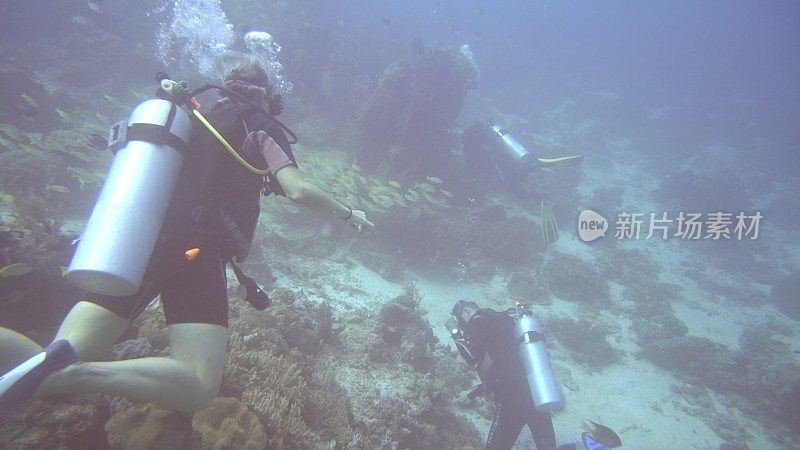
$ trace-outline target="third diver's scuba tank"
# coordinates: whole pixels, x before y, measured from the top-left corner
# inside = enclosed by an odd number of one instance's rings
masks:
[[[563,398],[553,372],[544,336],[541,331],[541,327],[533,316],[531,310],[518,303],[516,307],[512,309],[512,315],[515,319],[515,336],[519,343],[519,354],[523,364],[529,388],[537,410],[547,412],[553,411],[563,406]]]
[[[129,119],[113,126],[110,131],[109,146],[114,152],[114,157],[105,181],[66,274],[68,280],[79,287],[100,294],[118,296],[131,295],[138,290],[157,238],[179,174],[183,158],[181,153],[185,151],[191,134],[191,122],[188,115],[173,101],[162,98],[153,98],[140,103],[132,112]]]
[[[514,138],[498,125],[494,124],[490,124],[490,129],[500,140],[505,153],[513,162],[517,170],[521,174],[527,174],[534,166],[536,162],[536,157]]]

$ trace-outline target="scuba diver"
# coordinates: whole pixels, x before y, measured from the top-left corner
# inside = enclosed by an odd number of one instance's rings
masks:
[[[467,162],[473,169],[485,171],[489,168],[496,170],[500,179],[509,190],[518,193],[522,191],[522,182],[536,167],[553,168],[568,167],[579,165],[583,159],[583,155],[575,155],[553,158],[546,158],[536,157],[530,152],[511,135],[498,125],[476,121],[463,132],[462,139],[463,147]]]
[[[530,152],[511,135],[498,125],[476,121],[464,131],[462,137],[463,149],[468,166],[477,174],[487,175],[487,171],[495,171],[502,184],[513,193],[521,195],[524,191],[522,184],[526,177],[536,168],[559,168],[579,165],[583,159],[583,155],[576,155],[553,158],[546,158],[536,157]],[[540,208],[540,225],[542,238],[545,243],[551,243],[558,240],[559,232],[553,209],[548,201],[542,200]]]
[[[563,407],[563,398],[553,373],[545,343],[545,338],[537,321],[533,318],[531,310],[518,302],[515,306],[504,311],[496,311],[490,308],[480,308],[472,301],[459,300],[452,309],[452,316],[446,324],[460,354],[467,363],[478,371],[482,383],[467,395],[471,400],[480,395],[491,394],[496,406],[494,419],[485,444],[485,450],[512,449],[525,423],[529,427],[537,450],[574,450],[578,448],[578,443],[563,444],[557,447],[555,434],[550,413]],[[583,445],[589,450],[601,450],[620,446],[619,438],[612,430],[601,425],[597,425],[581,435]]]
[[[285,130],[294,135],[273,117],[282,110],[280,98],[256,57],[231,52],[223,86],[208,85],[189,92],[184,82],[176,82],[160,73],[158,98],[146,100],[134,109],[129,120],[112,128],[110,141],[117,142],[114,160],[66,275],[67,279],[90,292],[73,306],[62,322],[51,344],[43,349],[32,340],[12,330],[0,328],[0,406],[0,413],[5,413],[29,397],[56,394],[104,392],[187,412],[208,408],[219,392],[226,355],[228,316],[225,267],[229,263],[247,292],[247,300],[261,310],[269,305],[269,297],[235,265],[247,256],[259,213],[259,195],[278,194],[314,211],[335,215],[358,231],[375,228],[363,212],[341,203],[300,176]],[[152,300],[160,294],[167,325],[170,356],[99,362]],[[222,97],[205,116],[194,95],[213,87]]]

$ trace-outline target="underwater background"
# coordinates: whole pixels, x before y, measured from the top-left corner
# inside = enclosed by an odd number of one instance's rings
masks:
[[[458,355],[443,324],[458,298],[502,311],[519,300],[530,304],[543,327],[566,407],[552,416],[559,444],[578,440],[585,418],[615,429],[626,448],[716,449],[725,442],[755,449],[800,448],[800,177],[800,58],[800,4],[790,1],[550,2],[494,1],[210,1],[59,1],[5,4],[0,22],[0,323],[46,344],[81,293],[62,278],[62,271],[101,187],[112,156],[104,150],[108,127],[156,92],[155,73],[164,70],[194,87],[222,79],[215,57],[228,49],[252,52],[262,60],[287,103],[280,117],[301,139],[293,148],[304,176],[375,222],[376,232],[356,235],[339,220],[302,210],[282,198],[264,198],[256,239],[244,268],[269,291],[274,305],[262,312],[249,307],[229,273],[231,318],[228,359],[219,398],[210,408],[190,416],[106,395],[76,395],[31,401],[14,413],[0,416],[0,448],[482,448],[494,413],[492,400],[465,398],[478,379]],[[464,131],[475,123],[497,123],[539,158],[584,154],[579,167],[536,168],[515,192],[492,166],[472,163]],[[155,301],[115,347],[111,360],[169,354],[163,316]],[[606,235],[588,243],[579,236],[579,215],[589,209],[608,220]],[[540,211],[551,206],[561,231],[557,242],[544,242]],[[695,238],[680,234],[679,216],[698,213],[707,227]],[[245,43],[245,32],[268,31],[273,40]],[[619,226],[636,214],[642,219],[640,235]],[[514,448],[534,447],[526,428]]]

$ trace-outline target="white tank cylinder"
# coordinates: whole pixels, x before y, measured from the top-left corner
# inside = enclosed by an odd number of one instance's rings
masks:
[[[524,314],[517,321],[515,331],[520,342],[519,347],[519,353],[525,369],[527,381],[537,410],[547,412],[553,411],[560,408],[563,404],[563,398],[553,372],[545,340],[538,322],[530,315]]]
[[[507,155],[518,165],[520,170],[528,170],[535,164],[536,160],[532,153],[531,153],[521,144],[517,140],[498,125],[491,125],[492,130],[500,139]]]
[[[177,147],[185,147],[191,135],[191,123],[187,114],[173,103],[162,99],[150,99],[139,104],[132,112],[128,122],[127,143],[115,155],[103,186],[66,274],[67,279],[80,288],[100,294],[118,296],[131,295],[138,290],[153,250],[182,165],[182,157]]]

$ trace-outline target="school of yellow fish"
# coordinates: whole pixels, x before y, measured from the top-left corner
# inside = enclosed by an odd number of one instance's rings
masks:
[[[385,213],[392,208],[445,208],[450,206],[449,201],[453,196],[450,192],[442,188],[443,180],[434,176],[428,176],[424,179],[404,186],[400,182],[391,179],[383,180],[364,174],[355,160],[344,153],[335,151],[313,151],[296,144],[293,149],[303,176],[312,183],[324,189],[338,200],[355,208],[363,209],[370,213]],[[264,203],[267,208],[295,213],[300,212],[299,208],[283,197],[271,196]]]

